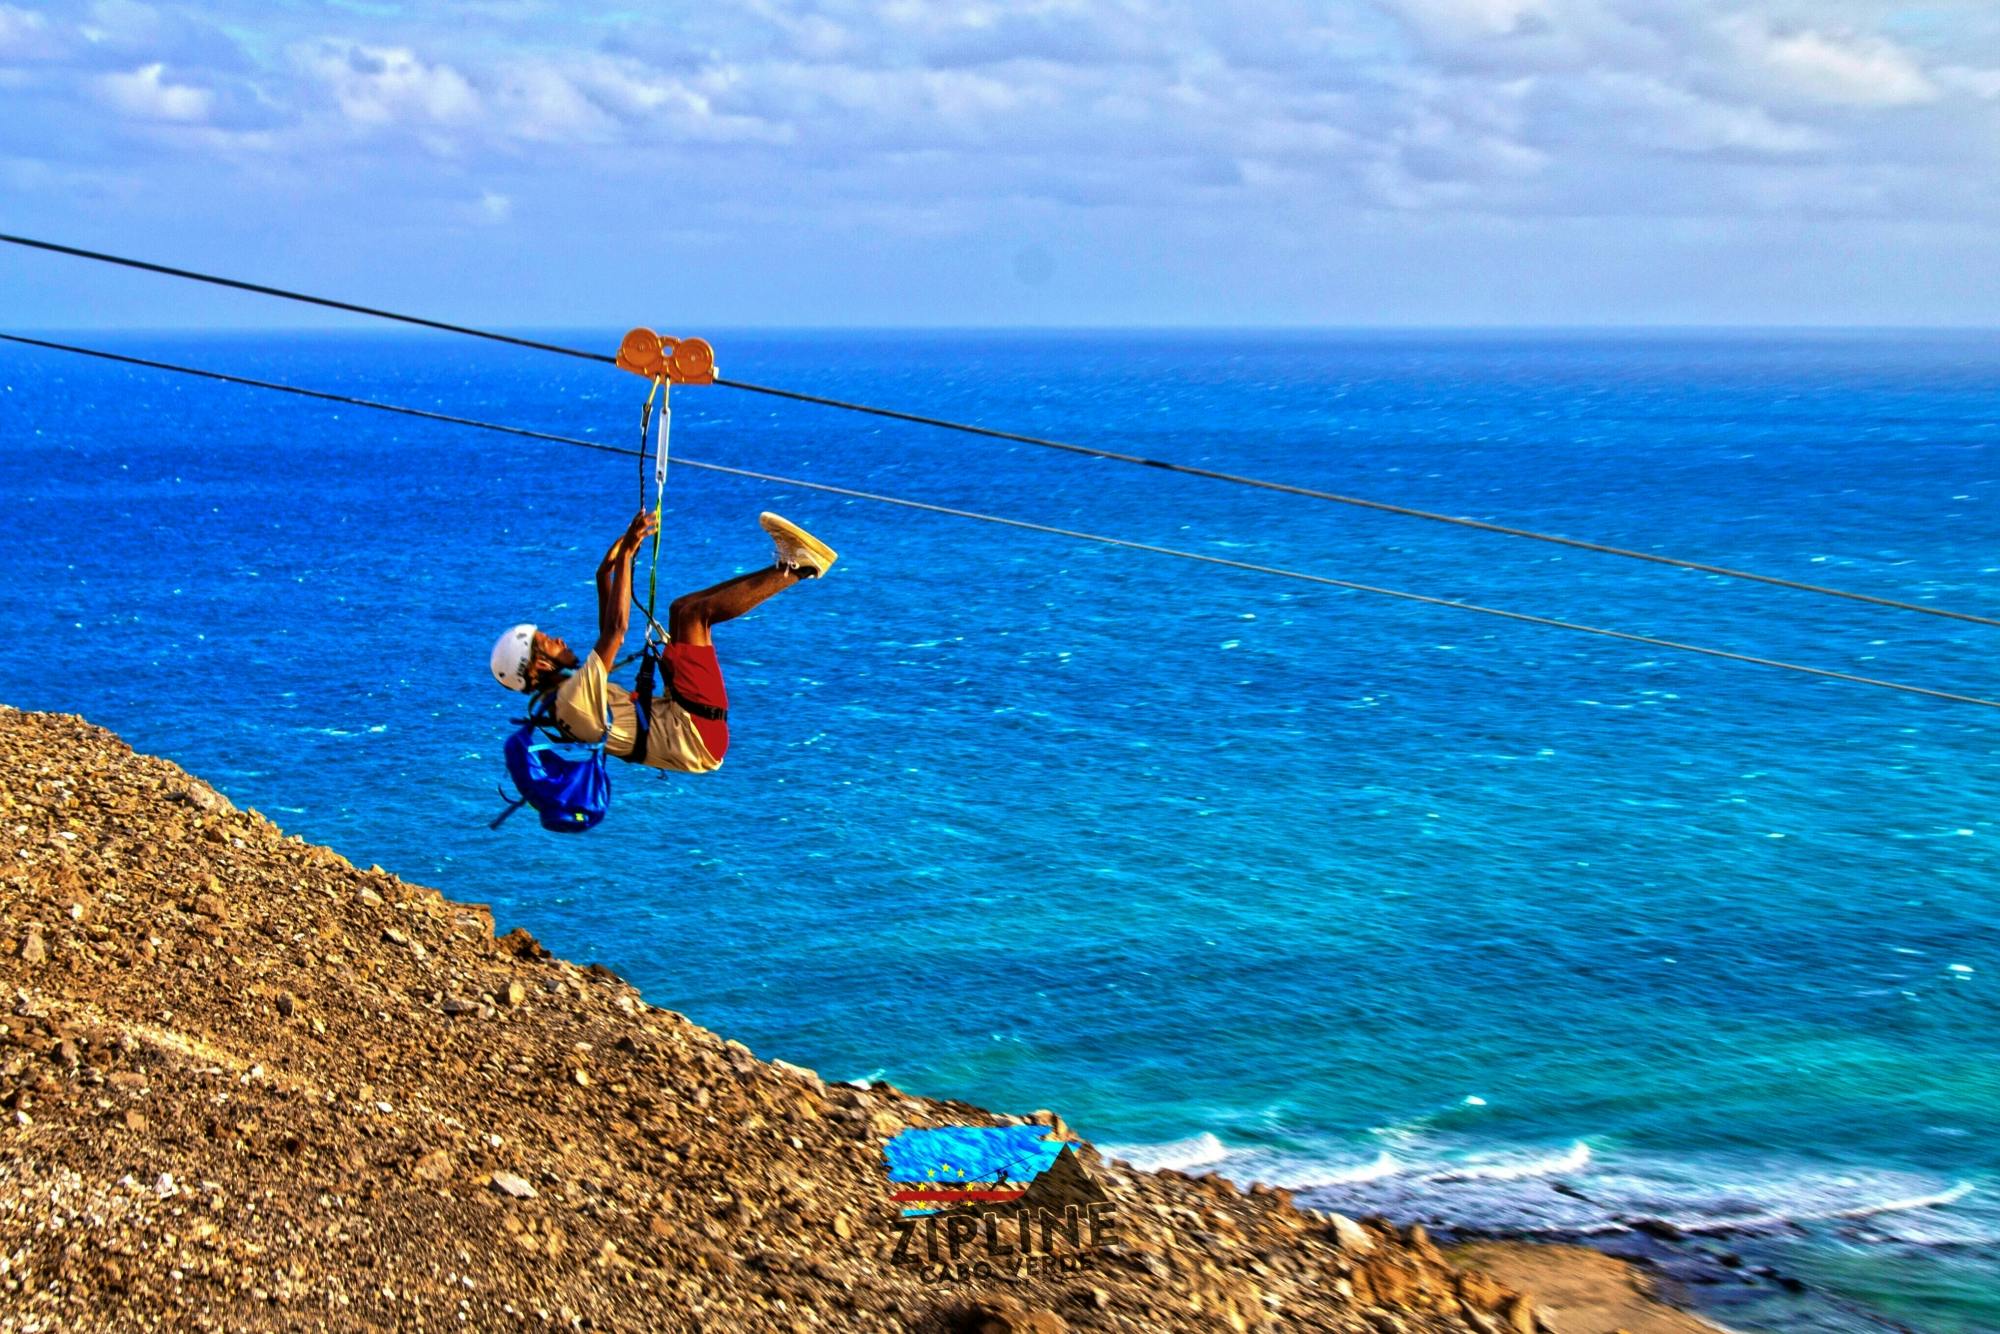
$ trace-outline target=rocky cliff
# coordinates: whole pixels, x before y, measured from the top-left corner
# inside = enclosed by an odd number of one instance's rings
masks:
[[[554,959],[521,930],[497,935],[490,914],[289,836],[185,773],[74,717],[0,711],[0,1331],[238,1328],[1061,1331],[1110,1330],[1535,1331],[1531,1299],[1446,1261],[1421,1232],[1299,1211],[1283,1192],[1132,1169],[1079,1144],[1075,1160],[1105,1195],[1091,1223],[1002,1237],[979,1218],[899,1224],[881,1149],[904,1127],[1038,1123],[1067,1136],[1055,1115],[1008,1116],[874,1086],[832,1086],[648,1004],[616,975]]]

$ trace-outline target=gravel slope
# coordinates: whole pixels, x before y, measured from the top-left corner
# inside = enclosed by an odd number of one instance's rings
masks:
[[[899,1264],[881,1146],[903,1127],[1036,1121],[1067,1137],[1057,1116],[1010,1117],[907,1095],[888,1085],[833,1086],[651,1006],[611,973],[555,960],[520,930],[496,938],[490,914],[288,836],[181,771],[72,716],[0,713],[0,1331],[186,1328],[1061,1331],[1116,1330],[1534,1331],[1529,1299],[1446,1261],[1420,1232],[1299,1212],[1283,1193],[1127,1168],[1078,1145],[1079,1162],[1113,1205],[1116,1233],[1016,1275],[939,1279],[937,1264]]]

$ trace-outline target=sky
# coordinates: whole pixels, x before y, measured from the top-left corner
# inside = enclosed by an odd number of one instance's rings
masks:
[[[2000,6],[1984,0],[1905,4],[1830,0],[1228,0],[1053,0],[857,3],[774,0],[597,8],[555,3],[230,0],[201,4],[0,2],[0,229],[455,319],[511,327],[1106,326],[1993,325],[2000,284]],[[0,323],[18,329],[291,325],[313,322],[298,309],[9,249],[0,253]]]

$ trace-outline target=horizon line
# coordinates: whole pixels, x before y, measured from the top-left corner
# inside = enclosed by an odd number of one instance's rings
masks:
[[[740,334],[1149,334],[1626,334],[1868,334],[1875,333],[2000,334],[2000,325],[1965,323],[1673,323],[1669,322],[1508,324],[1502,323],[1240,323],[1133,323],[1089,324],[958,324],[936,323],[878,324],[712,324],[706,330]],[[355,334],[425,338],[435,331],[386,328],[379,323],[353,324],[328,322],[305,324],[226,323],[193,325],[123,324],[15,326],[15,332],[39,334],[155,335],[160,334]],[[568,331],[589,332],[617,327],[585,323],[485,325],[509,333]]]

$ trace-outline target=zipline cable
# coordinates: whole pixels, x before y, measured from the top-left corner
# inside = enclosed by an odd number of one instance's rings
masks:
[[[717,376],[715,385],[767,396],[1053,450],[1433,522],[1878,606],[2000,628],[2000,618],[1911,602],[1513,526],[1104,448],[1031,435]],[[0,233],[2,242],[498,342],[612,365],[614,358],[584,350],[404,314],[20,236]]]
[[[1036,446],[1270,491],[1688,570],[1897,609],[2000,627],[2000,619],[1648,552],[1272,480],[1102,448],[1020,434],[718,377],[714,383],[767,395]]]
[[[1079,541],[1140,551],[1428,605],[1456,609],[1509,620],[1874,687],[1941,700],[2000,709],[2000,701],[1651,636],[1356,582],[1300,571],[989,514],[841,486],[770,474],[682,457],[682,466],[768,483],[1058,536]],[[573,437],[46,340],[0,333],[0,341],[64,352],[97,359],[542,441],[569,445],[629,457],[635,450]]]
[[[555,344],[414,316],[275,287],[16,235],[0,234],[1,242],[139,270],[427,328],[546,352],[615,364],[615,358]]]

